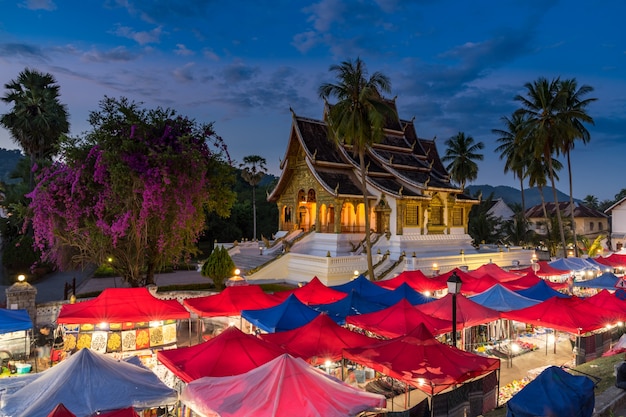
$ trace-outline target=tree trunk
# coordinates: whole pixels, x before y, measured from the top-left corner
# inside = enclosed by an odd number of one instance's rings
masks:
[[[145,284],[146,286],[150,285],[154,285],[155,283],[154,274],[155,276],[155,266],[153,262],[148,262],[145,280]]]
[[[255,186],[252,186],[252,190],[253,208],[253,240],[257,240],[257,220],[256,209]]]
[[[365,220],[365,240],[369,279],[373,281],[376,279],[374,272],[372,253],[371,235],[370,230],[369,201],[367,193],[366,172],[364,157],[364,150],[359,152],[360,171],[362,191],[364,200]]]
[[[563,225],[560,211],[560,207],[558,199],[557,190],[554,178],[551,154],[546,156],[548,163],[549,171],[553,193],[555,203],[556,207],[557,220],[559,228],[560,235],[563,253],[563,257],[567,259],[567,251]]]
[[[575,215],[574,211],[575,209],[573,197],[573,183],[571,166],[570,153],[567,149],[567,160],[569,180],[569,190],[570,204],[571,226],[573,237],[574,244],[575,258],[579,256],[578,244],[577,239],[576,230]]]
[[[524,220],[526,218],[525,213],[525,193],[524,188],[523,179],[524,178],[520,177],[520,184],[521,196],[522,212]]]

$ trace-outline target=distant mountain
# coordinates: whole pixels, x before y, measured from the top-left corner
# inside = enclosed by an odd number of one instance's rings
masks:
[[[10,173],[14,170],[17,164],[22,157],[21,150],[8,150],[0,147],[0,181],[8,182]]]
[[[466,187],[466,193],[472,196],[476,196],[481,192],[483,200],[487,198],[493,193],[493,199],[502,198],[507,205],[511,205],[516,203],[521,205],[521,190],[508,186],[475,185],[470,185]],[[536,205],[541,204],[541,199],[538,188],[529,188],[524,190],[525,205],[527,209]],[[553,194],[550,186],[543,189],[544,200],[547,202],[554,202]],[[569,201],[569,194],[557,190],[557,194],[559,201]],[[580,200],[575,198],[574,200],[580,202]]]

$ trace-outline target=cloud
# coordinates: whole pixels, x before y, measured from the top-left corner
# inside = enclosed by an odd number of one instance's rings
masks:
[[[173,72],[173,76],[178,80],[182,82],[191,82],[195,80],[194,74],[193,74],[192,70],[194,66],[193,62],[185,64],[183,67],[176,68]]]
[[[126,26],[117,25],[115,29],[111,32],[118,36],[134,40],[141,45],[144,45],[152,43],[159,43],[162,32],[162,27],[160,26],[153,29],[149,31],[135,31],[131,28]]]
[[[167,22],[171,22],[173,18],[204,17],[208,15],[210,5],[216,3],[211,0],[187,0],[182,2],[177,0],[113,0],[108,3],[108,7],[118,7],[125,8],[129,14],[139,16],[145,21],[164,24]]]
[[[125,62],[132,61],[138,58],[136,53],[132,53],[122,46],[121,46],[105,51],[93,50],[86,52],[82,55],[82,60],[90,62]]]
[[[185,56],[194,55],[194,52],[186,47],[184,44],[179,44],[176,44],[176,48],[173,52],[177,55]]]
[[[24,58],[33,59],[37,61],[42,62],[47,60],[47,56],[40,47],[34,45],[23,43],[0,43],[0,57],[19,57]]]
[[[250,80],[254,78],[261,70],[257,67],[247,66],[241,63],[235,63],[223,69],[222,73],[225,82],[235,84]]]
[[[57,8],[55,3],[51,0],[26,0],[23,2],[18,4],[18,6],[31,10],[41,10],[52,11]]]

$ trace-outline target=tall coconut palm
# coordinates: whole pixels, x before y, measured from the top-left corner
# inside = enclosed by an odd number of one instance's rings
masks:
[[[381,94],[391,92],[391,83],[387,76],[379,72],[374,72],[369,78],[365,63],[358,57],[355,61],[347,60],[338,65],[330,66],[329,71],[335,74],[337,83],[323,83],[318,90],[319,96],[326,101],[330,96],[338,99],[337,103],[331,106],[326,115],[326,120],[332,140],[340,144],[351,146],[354,156],[358,155],[361,187],[365,212],[365,239],[369,279],[375,279],[371,250],[370,229],[370,203],[368,197],[366,174],[365,155],[368,147],[374,143],[380,142],[384,136],[385,120],[395,116],[393,109],[388,105]]]
[[[447,147],[446,152],[442,159],[443,162],[450,162],[446,168],[450,174],[451,178],[460,185],[460,187],[464,192],[466,183],[475,180],[478,175],[478,166],[475,161],[483,161],[484,155],[477,152],[485,147],[483,142],[475,142],[472,136],[466,136],[463,132],[459,132],[458,134],[446,140],[445,144]]]
[[[564,139],[570,136],[574,129],[571,122],[572,117],[570,112],[566,110],[565,102],[566,96],[559,93],[561,83],[559,77],[550,81],[542,77],[533,82],[525,84],[526,96],[518,95],[514,98],[521,103],[521,108],[517,112],[528,119],[524,134],[531,138],[534,143],[534,158],[543,158],[548,163],[548,174],[550,178],[555,205],[559,205],[556,185],[552,163],[554,155],[558,156],[563,148],[562,144]],[[566,257],[567,256],[565,235],[561,213],[557,210],[557,222],[561,238],[561,243]]]
[[[495,150],[496,153],[500,153],[500,160],[505,159],[504,173],[512,172],[514,176],[520,180],[521,201],[521,217],[525,216],[525,201],[524,184],[525,170],[527,153],[520,151],[523,148],[519,145],[524,142],[525,138],[521,137],[526,121],[523,115],[514,112],[510,117],[503,116],[501,119],[504,125],[504,129],[492,129],[492,133],[499,135],[496,141],[500,144]]]
[[[597,100],[597,98],[584,98],[594,90],[591,86],[583,85],[579,88],[575,78],[562,81],[560,87],[559,93],[565,95],[564,110],[569,114],[571,123],[574,127],[569,136],[564,138],[562,144],[562,152],[566,154],[567,161],[569,180],[570,214],[572,224],[575,226],[573,192],[573,183],[570,154],[574,147],[576,139],[580,139],[584,145],[590,141],[590,135],[583,123],[589,123],[594,124],[593,118],[587,114],[586,108],[589,104]],[[575,227],[572,229],[574,242],[578,242]],[[578,245],[575,245],[576,256],[578,256]]]
[[[256,206],[256,202],[255,189],[267,172],[266,159],[257,155],[251,155],[243,157],[243,163],[239,165],[242,170],[241,174],[243,179],[252,186],[253,218],[253,235],[254,239],[257,239],[257,229]]]
[[[4,85],[8,91],[1,101],[14,105],[10,112],[0,116],[0,124],[9,130],[13,139],[30,159],[31,163],[31,172],[29,180],[29,188],[33,190],[34,182],[34,176],[32,169],[38,159],[54,156],[61,136],[69,131],[68,113],[65,106],[59,102],[59,88],[54,77],[50,74],[45,74],[28,68],[18,74],[17,78]]]
[[[547,211],[543,190],[547,183],[547,179],[550,175],[548,171],[549,168],[547,163],[544,163],[543,158],[530,158],[526,167],[526,175],[528,179],[529,187],[537,187],[539,192],[540,197],[548,234],[550,234],[549,228],[551,225],[550,217]],[[557,181],[559,178],[558,173],[562,168],[561,162],[556,159],[552,159],[551,165],[553,170],[552,174]],[[557,203],[557,213],[559,207]]]

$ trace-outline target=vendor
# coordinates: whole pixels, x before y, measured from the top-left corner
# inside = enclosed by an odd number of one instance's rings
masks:
[[[616,384],[615,382],[616,387],[623,389],[626,389],[626,356],[625,354],[624,360],[615,365]]]
[[[51,331],[49,327],[45,326],[40,328],[35,340],[35,348],[37,356],[37,366],[42,369],[48,366],[50,358],[52,341],[50,335]]]

